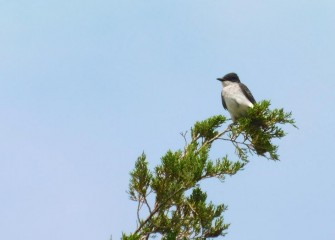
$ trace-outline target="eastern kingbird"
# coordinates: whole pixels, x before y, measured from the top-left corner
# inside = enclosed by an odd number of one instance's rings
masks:
[[[235,73],[229,73],[221,78],[217,78],[217,80],[222,81],[223,89],[221,93],[221,97],[223,106],[230,114],[233,121],[235,122],[237,119],[246,115],[249,108],[253,107],[253,104],[256,102],[253,96],[247,86],[240,82],[239,76]]]

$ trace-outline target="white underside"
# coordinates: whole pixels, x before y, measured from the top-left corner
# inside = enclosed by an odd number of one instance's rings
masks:
[[[222,92],[222,97],[223,95],[228,110],[230,114],[233,121],[237,119],[246,115],[249,108],[254,106],[253,105],[247,98],[243,93],[238,83],[226,82],[224,82],[224,86]]]

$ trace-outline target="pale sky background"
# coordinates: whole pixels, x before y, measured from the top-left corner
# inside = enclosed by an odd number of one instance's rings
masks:
[[[136,205],[128,199],[127,191],[130,172],[137,157],[145,150],[152,169],[168,149],[183,148],[183,140],[179,133],[188,130],[194,122],[218,114],[228,114],[222,109],[220,97],[221,86],[216,78],[235,70],[257,100],[270,99],[273,107],[282,107],[288,111],[292,111],[300,129],[287,127],[288,136],[279,142],[281,162],[274,162],[254,157],[244,171],[232,177],[227,178],[226,182],[210,181],[205,184],[209,200],[230,206],[224,217],[231,226],[225,239],[230,240],[316,240],[335,240],[335,160],[333,154],[334,147],[335,57],[335,2],[331,0],[306,1],[290,0],[256,0],[252,1],[226,0],[203,1],[197,0],[128,1],[98,0],[93,1],[77,0],[0,0],[0,239],[9,240],[27,239],[32,240],[98,240],[119,239],[122,232],[132,232],[136,226]],[[229,146],[221,144],[212,151],[213,156],[224,156]]]

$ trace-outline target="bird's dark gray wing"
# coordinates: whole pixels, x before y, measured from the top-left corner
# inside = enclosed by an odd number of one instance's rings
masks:
[[[227,110],[227,108],[222,92],[221,95],[222,104],[225,110]]]
[[[256,104],[256,101],[253,96],[249,89],[248,90],[247,86],[242,83],[239,83],[240,87],[241,87],[242,91],[249,101],[254,104],[255,102]]]

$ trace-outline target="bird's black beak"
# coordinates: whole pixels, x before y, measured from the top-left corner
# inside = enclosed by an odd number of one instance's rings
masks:
[[[217,80],[222,82],[223,80],[223,78],[217,78]]]

